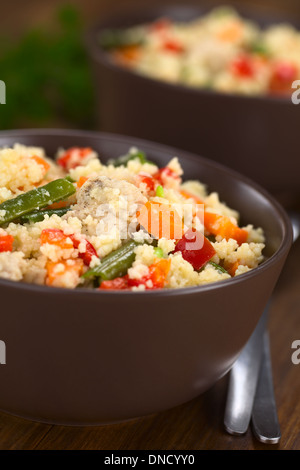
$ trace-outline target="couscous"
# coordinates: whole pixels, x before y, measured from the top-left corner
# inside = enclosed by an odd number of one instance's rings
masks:
[[[128,153],[104,165],[94,149],[76,147],[58,150],[55,161],[47,157],[43,149],[16,144],[11,148],[0,149],[0,277],[10,280],[71,289],[80,288],[141,291],[162,288],[179,288],[196,286],[229,279],[246,273],[255,268],[263,261],[264,237],[263,230],[250,225],[239,227],[239,214],[220,200],[216,192],[209,193],[205,185],[198,181],[182,181],[183,173],[179,160],[176,156],[163,169],[150,161],[143,151],[136,148],[129,149]]]
[[[292,94],[292,83],[300,77],[300,32],[288,24],[275,24],[264,29],[254,22],[241,17],[233,8],[220,7],[192,21],[186,22],[175,22],[167,18],[161,18],[154,22],[122,30],[108,30],[101,32],[100,45],[108,51],[112,60],[116,63],[143,75],[175,84],[180,84],[192,87],[211,89],[227,93],[237,93],[249,95]]]

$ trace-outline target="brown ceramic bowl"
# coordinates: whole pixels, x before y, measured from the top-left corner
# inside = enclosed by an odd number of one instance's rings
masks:
[[[0,409],[15,414],[41,421],[66,424],[95,424],[125,420],[170,408],[194,398],[213,384],[228,371],[253,331],[275,285],[291,245],[292,233],[288,217],[279,204],[265,191],[244,177],[212,161],[171,148],[138,139],[84,131],[29,130],[0,132],[0,147],[18,142],[27,145],[36,145],[46,148],[48,155],[53,155],[59,147],[90,146],[100,153],[102,161],[124,154],[132,144],[143,149],[152,160],[163,166],[176,154],[180,158],[187,178],[199,179],[207,183],[210,190],[218,191],[222,199],[241,212],[242,222],[264,227],[267,240],[265,253],[270,258],[254,270],[237,278],[199,287],[143,292],[104,292],[79,289],[74,291],[0,280],[0,339],[6,343],[7,365],[0,365]]]
[[[291,98],[253,97],[221,93],[165,83],[161,81],[145,77],[114,64],[107,53],[99,47],[99,35],[105,28],[121,28],[152,21],[162,16],[181,21],[190,20],[211,9],[212,5],[206,6],[200,1],[197,5],[173,6],[155,6],[122,14],[118,14],[99,23],[87,36],[87,45],[94,73],[97,96],[97,106],[99,129],[148,139],[174,146],[204,155],[243,173],[268,189],[287,205],[291,204],[300,197],[299,175],[300,171],[299,145],[300,107],[292,103]],[[242,15],[254,20],[263,25],[286,20],[294,24],[295,20],[258,12],[258,5],[255,10],[236,7]]]

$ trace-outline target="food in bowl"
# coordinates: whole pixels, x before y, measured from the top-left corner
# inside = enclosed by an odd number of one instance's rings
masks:
[[[245,273],[255,268],[263,261],[264,237],[263,229],[250,226],[238,227],[239,213],[219,200],[217,192],[208,192],[204,184],[198,181],[182,181],[183,171],[177,157],[172,158],[166,167],[160,168],[148,159],[145,153],[135,147],[130,148],[127,154],[103,164],[94,150],[88,147],[74,147],[58,150],[55,161],[47,157],[44,149],[16,144],[10,148],[3,148],[0,152],[0,277],[11,280],[70,289],[83,287],[102,290],[126,290],[137,291],[195,286],[228,279]]]
[[[289,24],[275,24],[264,29],[255,22],[244,18],[233,9],[228,7],[219,7],[189,22],[180,22],[165,18],[159,18],[155,21],[124,29],[108,29],[100,33],[100,46],[109,51],[112,61],[142,75],[172,83],[198,88],[205,88],[227,93],[237,93],[249,95],[280,95],[291,94],[292,82],[300,78],[300,32]]]

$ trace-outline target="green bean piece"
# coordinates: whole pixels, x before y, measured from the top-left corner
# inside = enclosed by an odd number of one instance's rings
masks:
[[[15,198],[5,201],[0,206],[0,226],[15,220],[33,211],[42,209],[54,203],[66,199],[77,191],[76,190],[73,184],[65,179],[57,179],[41,187],[32,190],[20,195]]]
[[[164,254],[162,249],[159,247],[155,247],[154,249],[154,253],[156,257],[161,258],[163,258]]]
[[[135,259],[135,255],[134,250],[139,244],[133,240],[130,240],[122,246],[116,250],[112,252],[102,259],[101,264],[90,270],[86,272],[83,276],[85,278],[95,277],[99,277],[103,280],[111,280],[115,278],[124,276],[132,265]]]
[[[221,266],[216,263],[215,263],[211,261],[207,262],[213,266],[213,267],[219,271],[219,272],[228,274],[227,270],[226,270]]]
[[[103,31],[99,37],[99,42],[101,47],[106,50],[118,49],[131,46],[137,46],[142,45],[145,41],[142,29],[138,28],[129,30],[125,30],[107,29]]]
[[[251,52],[254,53],[265,56],[269,55],[269,52],[267,46],[262,42],[256,42],[252,44],[251,48]]]
[[[129,153],[120,157],[116,159],[112,159],[108,160],[107,164],[111,164],[116,167],[122,166],[122,165],[126,166],[127,165],[129,161],[137,159],[143,164],[145,163],[154,164],[153,162],[147,160],[146,155],[143,151],[137,150],[135,151],[129,151]]]
[[[33,223],[39,222],[44,220],[44,219],[47,214],[50,218],[52,215],[56,215],[60,217],[61,217],[65,214],[70,210],[70,207],[63,207],[65,208],[46,210],[48,209],[41,211],[35,211],[31,212],[20,218],[20,222],[21,224],[28,223],[32,222]]]
[[[163,187],[160,184],[158,187],[157,185],[156,192],[156,196],[159,197],[163,198],[165,196]]]
[[[66,180],[72,183],[73,183],[76,181],[72,178],[71,177],[70,175],[69,175],[65,177]]]
[[[150,244],[150,242],[146,241],[142,243],[139,243],[133,240],[129,240],[123,245],[103,258],[100,265],[86,272],[82,277],[84,278],[99,277],[103,280],[111,280],[126,275],[128,270],[132,265],[134,261],[136,256],[134,251],[136,247],[144,243]],[[153,240],[152,244],[155,245],[157,242]]]

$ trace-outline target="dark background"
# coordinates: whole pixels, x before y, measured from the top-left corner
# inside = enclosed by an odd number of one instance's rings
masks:
[[[141,0],[74,0],[71,2],[67,2],[60,0],[27,0],[25,3],[24,0],[12,0],[1,4],[1,30],[7,31],[14,34],[17,34],[27,28],[41,22],[46,23],[51,20],[56,9],[61,5],[70,4],[80,9],[85,24],[91,24],[101,15],[116,11],[121,8],[127,8],[138,5],[140,6],[145,5],[185,3],[183,0],[153,0],[149,1]],[[298,0],[238,0],[229,3],[244,4],[254,6],[254,5],[261,9],[265,9],[275,11],[279,13],[297,15],[300,19],[300,5]],[[226,1],[221,1],[207,0],[206,3],[217,4],[221,3],[226,4],[230,2]]]
[[[1,3],[0,16],[0,79],[6,83],[6,105],[0,106],[0,129],[35,127],[65,127],[96,129],[94,89],[92,75],[83,40],[85,31],[103,17],[120,10],[146,7],[155,4],[167,4],[202,3],[195,0],[186,1],[180,0],[151,0],[151,2],[140,0],[76,0],[69,2],[62,0],[13,0]],[[206,0],[206,4],[213,6],[220,4],[233,4],[254,7],[263,12],[282,18],[286,17],[300,23],[300,5],[298,0],[244,0],[226,1]]]

